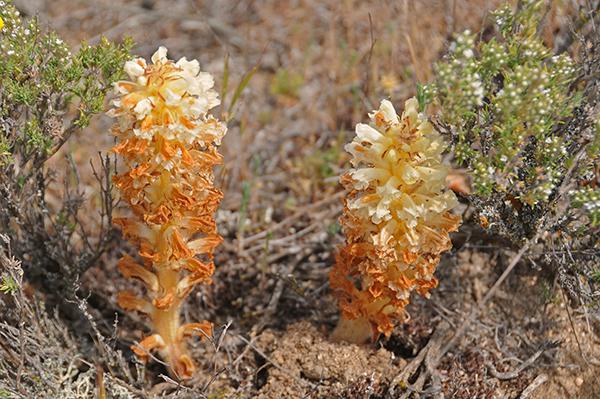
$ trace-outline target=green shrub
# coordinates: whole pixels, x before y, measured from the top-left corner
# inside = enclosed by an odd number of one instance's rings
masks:
[[[600,39],[597,31],[591,32],[588,39],[582,37],[582,51],[575,62],[567,53],[553,54],[540,37],[541,22],[546,12],[544,1],[521,1],[516,12],[507,4],[492,14],[495,32],[476,34],[466,31],[456,36],[447,56],[436,65],[434,82],[418,91],[421,104],[434,103],[440,111],[438,126],[452,137],[454,154],[457,163],[468,168],[472,178],[472,192],[469,199],[489,232],[499,235],[514,245],[521,245],[527,240],[543,237],[536,248],[546,255],[545,262],[557,266],[562,282],[573,271],[589,280],[594,257],[598,256],[600,214],[599,165],[600,131],[597,112],[598,98],[597,78],[600,55]],[[578,285],[573,274],[571,285]]]
[[[587,137],[582,138],[580,131],[569,124],[587,105],[578,79],[581,69],[567,54],[553,55],[551,50],[544,45],[538,34],[539,24],[544,13],[542,1],[529,1],[516,13],[507,4],[493,14],[497,35],[488,40],[477,39],[478,35],[466,31],[458,35],[446,58],[436,65],[436,78],[434,83],[424,88],[424,98],[431,98],[441,107],[441,122],[451,129],[454,141],[454,153],[457,163],[469,167],[473,180],[473,194],[478,201],[481,214],[506,235],[518,240],[531,236],[534,229],[523,226],[502,226],[505,212],[498,212],[497,201],[505,202],[511,212],[528,213],[539,219],[548,203],[557,199],[561,187],[571,183],[565,179],[590,177],[591,168],[598,159],[598,150],[591,151],[591,145],[599,137],[591,117],[585,120]],[[593,196],[578,195],[578,204],[586,197],[593,201]]]
[[[47,204],[46,191],[54,176],[43,164],[58,151],[73,133],[86,127],[93,115],[103,111],[105,97],[115,81],[120,78],[123,63],[128,59],[131,42],[127,41],[118,46],[104,39],[94,47],[83,42],[77,51],[73,52],[56,33],[43,31],[36,18],[25,20],[11,3],[4,0],[0,5],[0,104],[0,233],[11,237],[14,254],[24,262],[24,269],[32,281],[44,279],[46,288],[59,294],[96,260],[107,244],[111,230],[110,214],[113,202],[110,196],[110,180],[105,175],[110,172],[110,159],[104,158],[101,173],[97,176],[102,185],[101,236],[90,238],[79,221],[78,212],[84,200],[83,193],[77,188],[77,178],[66,179],[57,210]],[[71,176],[79,176],[73,165]]]

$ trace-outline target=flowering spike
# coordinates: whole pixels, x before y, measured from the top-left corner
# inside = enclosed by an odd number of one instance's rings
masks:
[[[206,113],[219,104],[211,75],[200,71],[198,62],[183,58],[176,62],[167,59],[165,47],[160,47],[153,56],[150,64],[141,58],[126,62],[124,68],[130,80],[115,83],[117,97],[109,114],[119,119],[112,131],[119,140],[113,150],[122,157],[128,169],[114,178],[115,184],[133,211],[133,217],[115,218],[114,222],[121,227],[124,236],[133,244],[139,246],[139,254],[144,261],[142,266],[126,255],[119,262],[118,267],[124,276],[141,280],[146,285],[149,301],[142,300],[127,292],[119,294],[119,304],[126,309],[142,311],[150,317],[154,329],[153,334],[131,349],[141,358],[147,361],[149,352],[155,349],[170,366],[172,374],[180,378],[191,378],[195,368],[184,341],[190,328],[200,328],[210,335],[211,328],[208,322],[180,325],[180,309],[184,300],[198,283],[210,283],[214,271],[213,250],[223,239],[218,235],[213,217],[223,194],[213,186],[213,167],[223,161],[216,149],[226,131],[225,125]],[[195,259],[200,254],[203,260]]]
[[[346,237],[346,245],[338,254],[330,276],[331,288],[338,299],[342,314],[340,322],[333,334],[333,339],[361,343],[380,334],[390,335],[394,326],[393,319],[407,320],[408,316],[404,309],[409,302],[410,293],[415,290],[426,297],[429,290],[438,284],[433,275],[441,253],[451,248],[449,233],[458,229],[460,218],[449,211],[457,204],[454,194],[445,187],[446,168],[441,164],[441,155],[445,147],[442,139],[424,115],[418,112],[418,101],[413,98],[405,102],[405,110],[400,118],[389,101],[383,100],[379,109],[369,114],[372,124],[356,124],[356,138],[345,147],[352,156],[351,163],[354,168],[341,177],[341,182],[349,191],[341,220]]]

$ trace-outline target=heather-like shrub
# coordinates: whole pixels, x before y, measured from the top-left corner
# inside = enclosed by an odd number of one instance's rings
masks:
[[[492,14],[495,30],[491,38],[467,31],[456,36],[448,54],[436,67],[436,80],[421,91],[422,106],[431,101],[440,111],[438,126],[452,137],[454,155],[457,163],[468,168],[472,177],[472,192],[469,198],[478,213],[482,227],[516,245],[543,237],[544,261],[556,265],[562,281],[569,286],[581,286],[571,272],[584,277],[584,285],[593,284],[594,259],[598,259],[600,192],[598,185],[600,128],[597,121],[599,40],[597,32],[592,32],[589,39],[583,39],[578,63],[566,53],[554,54],[538,35],[546,4],[542,1],[524,1],[515,12],[508,4]],[[586,288],[588,299],[595,295],[592,289]]]
[[[120,76],[122,63],[129,58],[130,42],[118,46],[103,39],[96,47],[83,43],[77,52],[72,52],[56,33],[43,31],[35,18],[24,20],[11,2],[1,1],[0,16],[3,25],[0,29],[0,232],[11,238],[13,251],[16,257],[23,260],[23,266],[30,281],[44,281],[42,287],[55,294],[70,290],[76,278],[96,261],[107,245],[111,236],[110,218],[113,202],[109,194],[110,180],[105,178],[110,168],[110,160],[104,159],[98,176],[104,194],[99,211],[100,236],[92,239],[80,221],[79,211],[84,198],[76,183],[78,174],[74,167],[68,172],[72,175],[64,183],[64,189],[52,207],[48,202],[47,189],[54,181],[54,172],[45,167],[45,162],[59,150],[72,134],[86,127],[93,115],[103,110],[105,95]]]

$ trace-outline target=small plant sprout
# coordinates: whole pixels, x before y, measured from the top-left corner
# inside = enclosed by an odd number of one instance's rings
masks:
[[[401,117],[397,115],[393,105],[387,100],[382,101],[379,110],[370,113],[371,125],[357,123],[355,139],[345,147],[352,156],[351,163],[354,168],[341,177],[341,183],[349,190],[341,220],[347,243],[339,253],[330,276],[331,287],[338,300],[342,315],[339,323],[333,334],[333,340],[362,343],[381,334],[388,336],[393,332],[394,320],[407,320],[405,309],[412,291],[427,296],[430,289],[437,286],[437,281],[433,274],[443,252],[451,248],[449,232],[457,230],[461,218],[450,212],[457,203],[456,196],[444,185],[448,169],[441,163],[441,155],[445,148],[442,138],[419,110],[418,99],[412,98],[407,101]]]
[[[124,277],[140,279],[145,285],[149,300],[142,299],[130,292],[120,292],[118,299],[119,305],[128,310],[135,310],[147,314],[152,323],[153,333],[131,348],[141,360],[148,360],[151,351],[156,350],[169,365],[173,374],[180,379],[192,377],[195,368],[184,341],[186,337],[194,335],[205,337],[212,335],[212,325],[208,322],[181,324],[180,310],[185,299],[197,283],[210,283],[214,269],[213,250],[223,239],[218,235],[213,217],[223,193],[213,186],[213,168],[223,161],[216,149],[227,130],[225,125],[206,113],[219,103],[211,75],[200,70],[198,61],[182,58],[176,62],[166,59],[167,49],[161,46],[152,57],[152,65],[140,58],[125,63],[125,71],[131,80],[118,82],[115,87],[119,97],[114,102],[114,107],[109,113],[119,119],[113,130],[119,141],[113,150],[123,158],[129,170],[115,177],[115,184],[133,211],[133,217],[115,218],[115,223],[121,226],[124,235],[134,244],[139,246],[139,255],[143,260],[142,265],[126,254],[117,264]]]

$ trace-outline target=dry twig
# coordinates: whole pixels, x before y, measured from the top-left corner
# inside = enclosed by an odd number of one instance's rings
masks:
[[[541,374],[536,377],[528,387],[523,390],[519,398],[520,399],[525,399],[529,398],[534,391],[540,386],[548,380],[548,376],[545,374]]]

